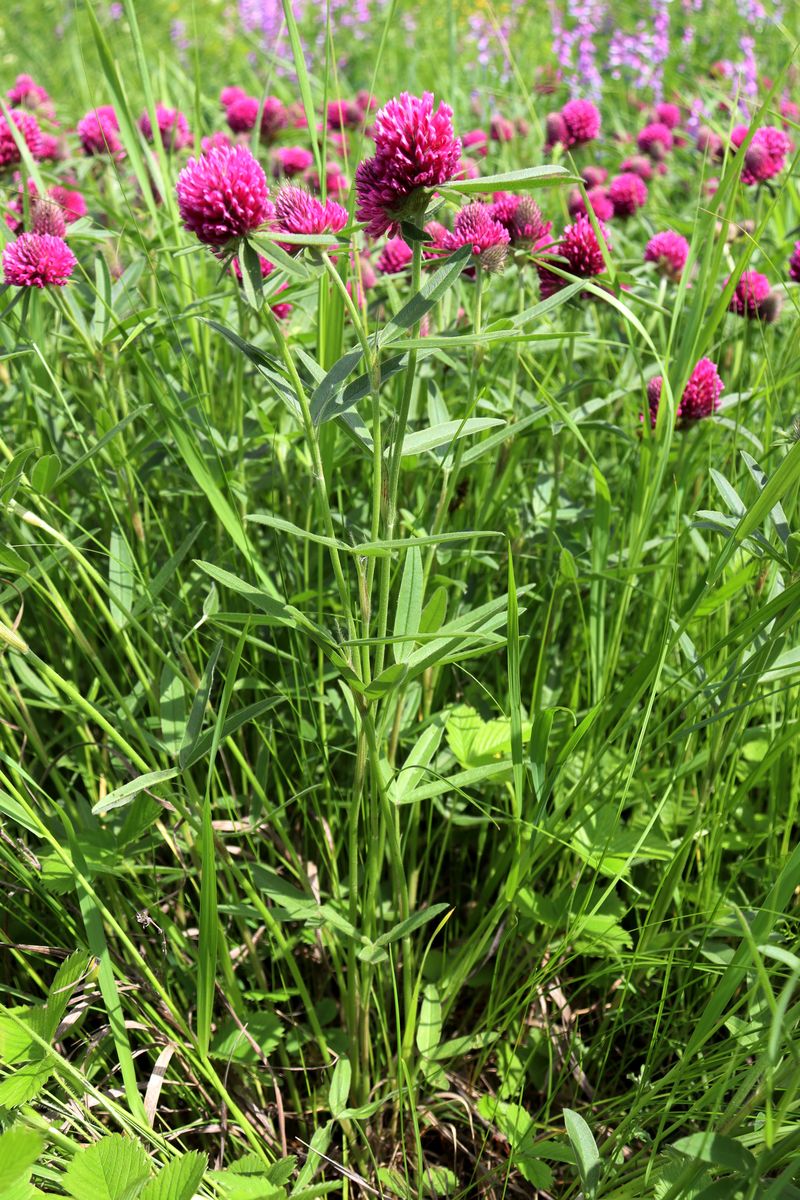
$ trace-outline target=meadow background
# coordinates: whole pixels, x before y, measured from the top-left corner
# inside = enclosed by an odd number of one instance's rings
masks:
[[[0,17],[0,93],[26,71],[48,90],[66,130],[97,104],[123,112],[124,163],[79,154],[41,168],[44,184],[66,178],[87,197],[88,215],[69,237],[80,266],[67,288],[0,298],[0,1197],[72,1196],[79,1200],[280,1200],[321,1196],[791,1199],[800,1196],[798,604],[800,296],[788,268],[800,227],[795,149],[768,185],[748,187],[732,150],[715,162],[696,145],[702,125],[728,145],[735,124],[784,126],[795,142],[797,6],[704,0],[625,4],[336,3],[292,8],[297,58],[283,8],[269,3],[12,3]],[[458,134],[508,117],[514,135],[473,160],[484,177],[556,163],[532,194],[559,236],[579,172],[596,163],[615,175],[657,99],[680,105],[683,139],[648,183],[648,202],[628,220],[611,220],[607,273],[541,301],[530,255],[511,255],[502,274],[446,272],[431,300],[407,267],[360,293],[363,265],[380,257],[350,222],[343,238],[360,251],[324,262],[314,246],[276,267],[292,312],[280,322],[181,227],[174,181],[201,138],[227,127],[218,92],[231,84],[324,113],[329,100],[431,89],[452,107]],[[544,149],[546,116],[573,95],[594,99],[603,117],[600,139],[573,152]],[[726,388],[715,417],[673,429],[674,403],[700,357],[714,361]],[[185,111],[196,144],[174,155],[137,137],[136,119],[155,99]],[[773,322],[728,311],[736,279],[749,268],[767,275],[781,311]],[[681,283],[660,276],[642,258],[649,237],[670,228],[692,249]],[[373,144],[355,129],[340,148],[319,137],[348,180]],[[663,417],[650,429],[646,384],[664,374]],[[383,374],[365,370],[361,344],[381,345]],[[474,198],[454,185],[438,218]],[[3,208],[20,190],[9,170],[0,179]],[[280,142],[311,146],[308,130],[289,129]],[[299,395],[313,398],[314,422],[303,422]]]

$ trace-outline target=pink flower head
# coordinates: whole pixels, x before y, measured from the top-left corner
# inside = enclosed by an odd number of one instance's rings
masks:
[[[458,169],[453,177],[458,180],[464,180],[480,178],[480,171],[478,165],[472,160],[468,158],[463,158],[459,160]]]
[[[231,130],[235,133],[248,133],[254,129],[258,115],[259,105],[258,99],[243,93],[234,97],[226,108],[226,120]]]
[[[47,286],[64,286],[68,281],[76,265],[76,258],[62,238],[47,233],[25,232],[5,247],[2,259],[5,283],[13,286],[43,288]]]
[[[510,120],[498,113],[494,113],[490,120],[490,136],[493,141],[505,143],[510,141],[514,138],[516,131],[514,124]]]
[[[685,388],[677,409],[676,418],[676,425],[685,425],[710,416],[718,409],[724,385],[719,376],[717,368],[708,358],[703,358],[696,365]],[[655,426],[662,388],[663,381],[661,376],[656,376],[647,383],[647,394],[651,425]]]
[[[308,169],[313,163],[313,154],[308,150],[302,147],[279,147],[274,153],[274,165],[276,174],[292,177]]]
[[[329,197],[342,197],[349,191],[349,183],[346,177],[342,174],[339,165],[335,163],[328,163],[326,170],[326,192]],[[313,191],[319,191],[321,187],[321,182],[319,174],[313,168],[309,168],[304,172],[303,179],[306,185]]]
[[[266,96],[263,101],[260,129],[261,140],[268,143],[274,141],[280,131],[288,126],[289,116],[287,109],[276,96]]]
[[[651,160],[646,155],[634,155],[621,162],[621,172],[631,172],[638,175],[643,181],[648,181],[652,178],[653,172],[653,168]]]
[[[795,243],[793,251],[789,261],[789,270],[788,268],[789,277],[795,282],[800,282],[800,241]]]
[[[678,105],[667,102],[661,102],[655,105],[655,114],[657,121],[665,125],[668,129],[673,130],[679,127],[681,123],[681,111]]]
[[[38,158],[41,152],[42,133],[37,120],[32,114],[20,109],[10,109],[9,117],[33,157]],[[21,162],[21,155],[8,122],[4,116],[0,113],[0,169]]]
[[[583,169],[582,176],[585,186],[589,189],[603,185],[606,181],[608,177],[608,171],[604,167],[597,165],[589,165]]]
[[[190,144],[192,139],[185,114],[176,109],[167,107],[160,103],[156,103],[155,109],[158,127],[163,146],[168,151],[179,150]],[[148,111],[144,111],[141,115],[139,121],[139,128],[146,141],[152,144],[154,140],[152,125]]]
[[[206,153],[212,149],[219,148],[232,148],[233,144],[227,135],[222,131],[217,131],[209,136],[203,138],[201,142],[202,153]]]
[[[465,245],[471,245],[474,262],[488,272],[503,270],[510,236],[507,230],[491,216],[489,206],[481,203],[472,203],[461,209],[455,219],[453,231],[445,234],[442,245],[446,251],[452,252]]]
[[[119,159],[124,153],[119,134],[119,123],[114,107],[107,105],[91,110],[78,122],[77,131],[84,153],[89,156],[108,154]]]
[[[561,112],[550,112],[545,119],[545,149],[551,149],[557,145],[562,144],[566,146],[569,144],[569,134],[566,122]]]
[[[178,176],[176,188],[179,210],[186,229],[210,246],[223,247],[232,240],[245,237],[274,216],[274,209],[270,200],[266,178],[263,170],[247,147],[240,145],[233,148],[215,148],[197,159],[191,158]]]
[[[608,196],[613,206],[615,216],[624,218],[630,216],[646,203],[648,195],[647,187],[642,179],[636,174],[632,172],[626,172],[614,177],[608,189]]]
[[[445,251],[445,239],[449,232],[445,226],[436,220],[428,222],[423,228],[430,241],[423,245],[423,258],[427,260],[437,260]]]
[[[744,156],[744,164],[741,177],[744,184],[753,185],[763,182],[779,174],[786,166],[786,157],[791,149],[791,141],[783,130],[769,126],[763,126],[756,131]],[[741,141],[736,144],[741,146]]]
[[[358,91],[356,97],[356,101],[363,115],[371,112],[376,111],[379,106],[377,98],[367,90],[363,89]]]
[[[327,111],[327,118],[328,128],[335,131],[342,131],[346,129],[357,129],[362,123],[364,114],[357,102],[337,100],[328,102]]]
[[[55,201],[49,198],[37,199],[32,202],[31,211],[31,227],[33,232],[39,234],[48,234],[63,239],[66,232],[66,222],[63,210]]]
[[[729,311],[750,319],[774,319],[774,306],[771,301],[771,287],[767,276],[753,270],[747,270],[742,273],[729,302]]]
[[[237,100],[244,98],[246,94],[242,88],[237,86],[226,86],[220,91],[219,98],[221,106],[226,109]]]
[[[599,112],[596,107],[591,101],[580,99],[574,99],[567,102],[561,110],[561,116],[566,127],[567,135],[566,145],[570,147],[584,144],[596,138],[600,131],[601,121]]]
[[[275,204],[275,224],[277,229],[285,233],[300,235],[314,235],[339,232],[347,223],[347,211],[335,201],[329,200],[324,204],[303,188],[295,185],[287,184],[278,191]],[[299,248],[291,244],[286,248],[293,250]]]
[[[397,274],[402,272],[411,262],[413,255],[412,248],[400,237],[394,237],[387,241],[375,265],[378,272],[382,274]]]
[[[271,310],[280,321],[287,318],[291,312],[292,304],[284,302],[270,303]],[[274,269],[274,264],[262,255],[258,255],[259,263],[262,278],[267,278]],[[238,282],[242,283],[242,272],[238,258],[234,257],[232,265],[232,269]],[[289,284],[285,283],[278,288],[278,294],[287,288]]]
[[[481,129],[474,129],[465,133],[462,137],[462,144],[465,150],[469,149],[474,153],[481,157],[486,157],[488,150],[488,140],[485,131]]]
[[[637,137],[637,144],[640,151],[658,162],[673,148],[673,136],[670,128],[662,122],[654,122],[645,126],[639,133]]]
[[[85,216],[88,210],[85,198],[79,191],[68,189],[60,185],[56,185],[50,189],[48,194],[51,200],[58,204],[62,210],[66,224],[70,224]]]
[[[10,106],[34,110],[39,109],[46,110],[46,115],[52,115],[52,104],[47,90],[36,83],[34,79],[28,74],[19,74],[16,79],[14,84],[6,93]]]
[[[594,187],[587,190],[587,199],[599,221],[609,221],[614,215],[614,205],[608,197],[607,191],[602,187]],[[573,218],[587,213],[587,207],[580,189],[575,188],[568,197],[568,212]]]
[[[722,138],[715,132],[707,126],[703,126],[697,131],[696,143],[698,150],[703,154],[707,154],[712,161],[721,161],[724,156],[724,144]]]
[[[397,232],[400,220],[405,216],[420,218],[427,204],[427,190],[448,181],[457,173],[461,150],[460,140],[454,136],[451,109],[442,102],[434,112],[432,94],[425,92],[421,98],[404,93],[388,102],[376,115],[373,129],[376,151],[374,156],[360,163],[356,172],[356,187],[359,205],[356,217],[366,223],[367,233],[374,237]]]
[[[800,123],[800,106],[792,100],[786,97],[781,101],[780,108],[780,113],[784,123],[784,128],[787,128],[789,124],[796,124]]]
[[[552,253],[556,265],[572,275],[587,279],[601,274],[605,269],[605,261],[602,248],[588,216],[579,216],[573,224],[566,227],[560,241],[553,249]],[[537,264],[541,297],[545,299],[569,285],[568,281],[550,271],[544,261]],[[604,225],[600,224],[600,231],[607,248],[611,246]]]
[[[38,159],[42,161],[51,161],[55,162],[64,159],[66,156],[62,142],[56,135],[43,132],[41,136]]]
[[[648,241],[644,255],[644,261],[654,263],[661,274],[667,278],[676,282],[680,279],[688,257],[690,248],[687,240],[676,232],[668,230],[655,235]]]

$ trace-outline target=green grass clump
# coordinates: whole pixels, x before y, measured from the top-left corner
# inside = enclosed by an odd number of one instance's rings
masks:
[[[596,158],[616,173],[625,154],[611,135],[642,124],[625,81],[607,81],[600,145],[545,157],[542,119],[567,98],[532,91],[531,80],[554,67],[541,35],[512,45],[510,79],[470,108],[474,75],[458,55],[465,17],[458,5],[417,15],[421,55],[410,56],[394,5],[363,41],[334,23],[293,75],[246,65],[255,39],[219,28],[216,6],[185,15],[191,48],[168,47],[166,13],[127,1],[121,23],[86,4],[69,10],[60,42],[50,36],[57,6],[40,6],[41,29],[5,29],[8,78],[28,69],[50,88],[68,125],[97,103],[116,105],[126,158],[20,164],[42,191],[68,170],[90,210],[68,233],[80,267],[66,289],[6,289],[0,298],[0,865],[0,1197],[151,1200],[347,1195],[789,1200],[800,1195],[798,1018],[800,485],[798,299],[786,268],[800,225],[796,163],[762,189],[741,183],[741,154],[707,162],[691,142],[675,149],[636,217],[611,223],[608,272],[541,300],[531,255],[514,251],[502,275],[467,269],[468,251],[423,263],[419,231],[406,225],[414,262],[361,294],[371,252],[353,216],[340,237],[289,253],[256,236],[277,266],[263,281],[252,247],[240,249],[243,284],[182,229],[173,186],[182,161],[138,136],[137,115],[161,98],[186,111],[197,140],[223,126],[216,93],[231,81],[320,113],[331,97],[436,86],[467,130],[496,108],[527,123],[511,143],[490,145],[483,177],[516,171],[560,236],[574,174]],[[742,27],[718,21],[723,4],[698,18],[693,50],[668,64],[667,95],[702,97],[720,136],[739,121],[724,84],[707,71]],[[778,124],[780,97],[794,86],[791,12],[758,46],[772,79],[751,124]],[[720,413],[683,429],[669,421],[695,363],[708,356],[726,383]],[[727,310],[742,270],[766,272],[784,302],[777,322],[745,321]],[[681,284],[661,282],[641,260],[647,238],[672,227],[692,246]],[[446,185],[430,207],[445,221],[488,179]],[[664,375],[660,421],[643,423],[647,379]],[[345,145],[348,176],[372,145],[358,130]],[[283,136],[331,154],[327,133],[292,129]]]

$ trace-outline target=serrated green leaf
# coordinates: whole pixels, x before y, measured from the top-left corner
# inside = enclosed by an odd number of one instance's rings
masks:
[[[68,1194],[78,1200],[131,1200],[151,1175],[150,1160],[139,1142],[120,1134],[112,1134],[79,1151],[71,1161],[63,1177],[63,1185]]]
[[[11,1185],[20,1180],[27,1180],[31,1168],[42,1150],[43,1144],[41,1137],[35,1132],[23,1127],[8,1129],[0,1135],[0,1195],[5,1196]]]
[[[156,1176],[148,1182],[139,1194],[139,1200],[192,1200],[203,1178],[207,1163],[206,1156],[195,1150],[174,1159],[161,1169]]]

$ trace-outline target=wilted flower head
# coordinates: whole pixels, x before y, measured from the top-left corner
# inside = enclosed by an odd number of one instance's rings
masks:
[[[777,315],[777,307],[773,299],[769,279],[764,275],[752,269],[742,272],[729,302],[729,311],[746,318],[755,319],[774,320]]]
[[[678,405],[675,424],[684,425],[710,416],[718,409],[724,385],[719,376],[717,368],[708,358],[703,358],[695,366]],[[648,381],[647,394],[651,425],[655,425],[661,395],[663,380],[661,376],[657,376]]]
[[[681,111],[678,105],[666,102],[661,102],[655,105],[655,114],[657,121],[661,123],[671,130],[678,128],[681,123]]]
[[[569,147],[585,144],[599,136],[601,122],[600,114],[595,105],[590,101],[582,99],[574,99],[567,102],[561,110],[561,116],[566,128],[567,138],[565,144]]]
[[[308,150],[302,147],[279,147],[274,153],[274,166],[276,174],[291,177],[301,173],[313,165],[313,154]]]
[[[32,114],[20,109],[11,109],[8,116],[33,157],[39,158],[42,146],[42,133],[37,120]],[[21,155],[8,122],[4,116],[0,113],[0,169],[21,162]]]
[[[676,232],[667,230],[654,235],[648,242],[644,254],[644,261],[654,263],[661,274],[676,282],[680,280],[684,268],[689,255],[690,247],[688,241]]]
[[[613,179],[608,189],[608,196],[614,208],[614,215],[618,217],[628,217],[634,213],[646,203],[648,195],[647,187],[642,179],[636,174],[632,172],[624,172]]]
[[[45,233],[27,232],[21,234],[16,240],[7,244],[3,253],[2,262],[6,284],[21,287],[65,286],[76,265],[75,256],[62,238]]]
[[[791,279],[796,282],[800,282],[800,241],[795,243],[793,251],[789,261],[789,265],[788,272]]]
[[[407,215],[419,218],[427,203],[427,190],[452,179],[458,169],[462,144],[453,132],[451,108],[441,102],[434,112],[432,93],[426,93],[420,98],[403,93],[377,112],[373,128],[376,151],[375,155],[359,164],[356,173],[356,187],[359,204],[357,218],[365,222],[370,236],[376,237],[388,232],[396,232],[400,220]]]
[[[590,219],[586,216],[579,216],[573,224],[565,228],[561,239],[551,252],[556,264],[570,274],[582,278],[589,278],[601,274],[605,269],[605,261],[602,249]],[[540,283],[540,292],[543,299],[547,298],[568,285],[568,281],[551,272],[544,261],[537,264]],[[605,227],[599,222],[600,231],[608,249],[610,245]]]
[[[474,262],[488,272],[502,271],[510,238],[508,231],[492,217],[489,206],[481,203],[473,203],[460,210],[455,219],[453,231],[445,234],[443,244],[445,250],[452,252],[466,245],[471,245]]]
[[[34,233],[51,235],[63,239],[66,232],[66,222],[63,209],[53,200],[49,198],[36,198],[31,205],[31,228]]]
[[[120,158],[124,153],[119,135],[119,122],[113,106],[107,105],[91,110],[78,122],[77,131],[85,154],[90,156],[107,154]]]
[[[599,186],[588,189],[586,197],[598,220],[603,221],[610,220],[614,215],[614,207],[608,196],[606,189]],[[587,207],[582,193],[579,188],[571,190],[568,200],[568,212],[573,218],[578,216],[587,214]]]
[[[245,237],[274,216],[274,209],[269,197],[267,182],[263,170],[247,147],[241,145],[233,148],[215,148],[197,159],[191,158],[178,177],[176,188],[179,210],[186,229],[210,246],[222,247],[232,240]]]
[[[295,185],[288,184],[281,187],[276,196],[275,207],[275,224],[277,229],[286,233],[298,235],[314,235],[339,232],[347,223],[347,211],[335,201],[329,200],[324,204],[303,188]]]
[[[156,118],[163,146],[168,151],[181,149],[190,144],[192,139],[185,114],[176,109],[157,103],[155,107]],[[145,110],[141,115],[139,121],[139,129],[149,144],[154,142],[152,125],[149,113]]]
[[[411,262],[413,255],[412,248],[400,237],[394,237],[387,241],[375,265],[378,272],[382,274],[396,274],[402,272]]]

